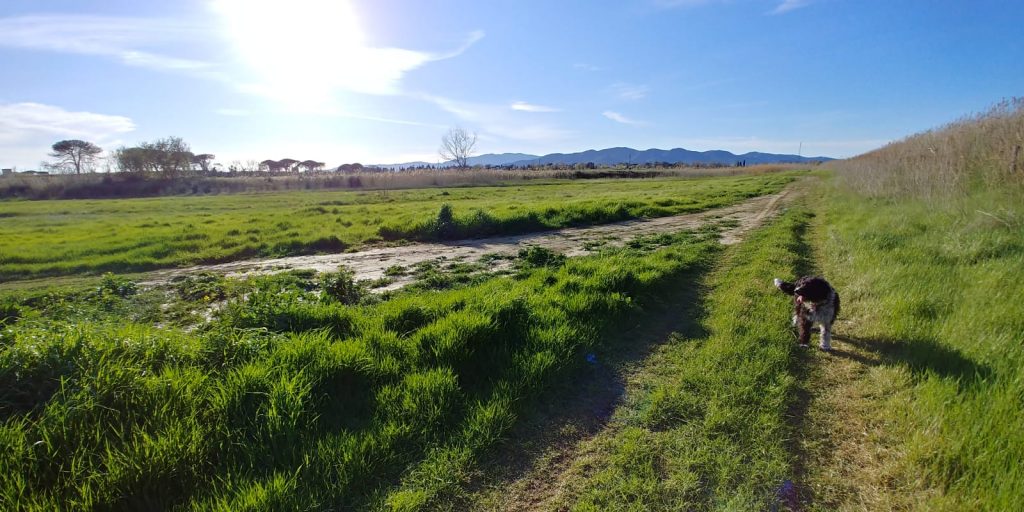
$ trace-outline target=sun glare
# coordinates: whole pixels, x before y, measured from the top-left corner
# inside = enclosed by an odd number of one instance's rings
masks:
[[[268,93],[299,103],[325,100],[335,87],[360,90],[360,76],[365,76],[368,67],[373,68],[373,53],[380,51],[366,47],[361,27],[351,3],[343,0],[214,0],[213,9],[222,17],[225,34],[244,63],[259,75],[260,85]]]

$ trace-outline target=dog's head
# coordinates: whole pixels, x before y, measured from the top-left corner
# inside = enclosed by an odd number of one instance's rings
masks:
[[[787,282],[777,278],[774,280],[774,284],[778,289],[787,294],[795,297],[802,302],[819,303],[828,299],[830,293],[831,287],[823,278],[807,276],[799,279],[794,283]]]

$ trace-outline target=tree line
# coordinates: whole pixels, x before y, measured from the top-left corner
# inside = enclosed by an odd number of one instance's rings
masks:
[[[105,171],[110,172],[117,171],[133,174],[155,174],[172,179],[189,172],[207,172],[224,170],[223,166],[214,163],[215,155],[207,153],[196,154],[182,138],[171,136],[129,147],[122,146],[110,153],[105,162]],[[72,174],[95,172],[101,164],[103,149],[94,143],[77,139],[69,139],[53,143],[49,155],[54,161],[42,163],[42,167],[48,171]],[[477,135],[457,126],[451,129],[443,136],[439,154],[443,160],[451,161],[459,169],[469,169],[468,160],[475,150]],[[313,160],[300,160],[286,158],[279,160],[233,162],[226,170],[232,173],[265,171],[273,173],[284,172],[311,172],[324,170],[326,163]],[[340,172],[360,172],[368,169],[358,163],[340,165],[334,170]]]
[[[95,172],[102,167],[108,172],[159,175],[166,178],[174,178],[187,173],[226,171],[232,173],[257,172],[308,172],[324,170],[326,163],[313,160],[300,160],[285,158],[280,160],[248,161],[234,161],[226,167],[214,162],[216,155],[208,153],[195,153],[183,138],[171,136],[150,142],[144,142],[132,147],[122,146],[110,152],[106,159],[102,157],[104,150],[94,143],[77,139],[61,140],[51,146],[51,151],[48,155],[54,160],[42,163],[42,168],[50,172],[78,174]],[[362,163],[342,164],[335,170],[348,172],[363,170]]]

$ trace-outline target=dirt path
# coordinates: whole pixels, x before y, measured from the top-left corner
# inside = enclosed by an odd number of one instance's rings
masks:
[[[814,353],[807,385],[812,392],[798,440],[803,472],[802,500],[808,510],[897,510],[904,507],[895,499],[890,478],[892,456],[886,452],[884,437],[885,429],[878,418],[872,398],[878,391],[879,383],[871,383],[870,371],[882,363],[881,356],[867,349],[858,339],[836,333],[832,352],[828,354]],[[837,331],[848,331],[854,325],[850,322],[838,322]]]
[[[592,368],[588,376],[573,382],[569,398],[552,398],[552,403],[540,402],[527,420],[511,434],[512,441],[498,453],[482,473],[475,475],[466,496],[448,508],[464,510],[518,511],[523,510],[565,510],[563,501],[570,480],[594,457],[591,446],[594,440],[622,426],[613,419],[614,413],[634,391],[644,387],[642,375],[658,365],[658,348],[674,333],[684,333],[688,337],[697,337],[691,320],[700,316],[697,309],[700,297],[683,294],[664,304],[664,312],[640,320],[628,335],[635,340],[626,349]],[[645,226],[641,223],[613,226],[619,232],[641,224],[644,234],[658,233],[657,225],[695,227],[713,218],[736,220],[739,224],[720,233],[724,244],[739,243],[750,230],[759,226],[779,212],[781,208],[797,195],[791,188],[779,194],[757,198],[733,207],[694,215],[651,221],[654,226]]]
[[[926,501],[927,493],[911,489],[898,480],[900,454],[895,447],[899,444],[891,434],[893,427],[881,412],[882,402],[900,394],[902,380],[897,372],[891,368],[875,342],[858,338],[869,323],[867,306],[858,300],[857,283],[844,281],[839,270],[844,262],[826,251],[829,234],[819,218],[806,235],[809,267],[801,271],[832,276],[843,294],[843,308],[834,327],[832,352],[809,351],[802,362],[805,372],[801,380],[801,414],[795,420],[794,452],[797,468],[796,481],[803,511],[909,510]]]
[[[563,387],[547,392],[509,435],[509,439],[474,477],[463,500],[440,509],[516,512],[527,510],[567,510],[563,500],[571,479],[580,477],[579,471],[594,459],[593,442],[599,436],[607,436],[624,425],[613,416],[617,409],[625,404],[629,397],[645,386],[644,377],[663,362],[660,353],[666,341],[677,334],[689,338],[698,337],[702,287],[681,288],[655,310],[634,318],[633,323],[621,336],[631,341],[606,356],[610,359],[593,362],[579,377]]]
[[[635,220],[588,227],[574,228],[512,236],[457,241],[446,243],[420,243],[394,247],[385,247],[350,253],[286,257],[273,259],[245,260],[221,264],[198,266],[153,272],[139,283],[144,286],[161,286],[176,277],[203,272],[214,272],[232,277],[306,269],[320,271],[336,271],[340,265],[355,271],[357,280],[374,280],[385,276],[386,269],[393,266],[409,267],[427,261],[476,261],[486,255],[515,256],[520,249],[531,246],[540,246],[571,256],[583,255],[600,247],[619,246],[638,236],[655,234],[696,228],[712,220],[725,221],[727,226],[721,233],[721,243],[731,244],[740,240],[745,233],[763,223],[765,219],[773,216],[790,193],[788,189],[778,194],[756,197],[734,205],[698,213],[644,220]],[[411,276],[399,276],[383,290],[399,288],[413,281]],[[492,270],[500,270],[500,266],[509,266],[508,262],[497,261],[492,264]]]

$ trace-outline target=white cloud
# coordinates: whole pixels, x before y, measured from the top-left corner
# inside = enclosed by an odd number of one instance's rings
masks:
[[[781,14],[804,7],[810,4],[813,0],[782,0],[784,1],[774,8],[769,14]]]
[[[33,168],[41,161],[47,158],[47,153],[54,142],[63,139],[80,139],[92,142],[109,149],[120,142],[119,136],[135,130],[135,123],[128,117],[87,112],[71,112],[55,106],[34,103],[0,104],[0,155],[3,159],[0,163],[3,167],[16,166],[23,168]]]
[[[0,104],[0,142],[17,142],[38,133],[53,136],[104,139],[115,134],[129,132],[135,130],[135,124],[131,119],[123,116],[109,115],[86,112],[71,112],[58,107],[36,103]]]
[[[510,107],[513,110],[528,112],[535,112],[539,113],[552,112],[558,112],[560,109],[552,107],[527,103],[528,102],[518,101],[511,104]]]
[[[337,90],[369,94],[400,94],[402,81],[406,73],[429,63],[458,57],[485,36],[482,31],[472,31],[451,51],[433,52],[385,47],[372,47],[365,44],[353,16],[342,19],[335,15],[350,14],[351,6],[342,0],[291,0],[287,3],[268,0],[218,0],[212,3],[216,12],[222,15],[223,27],[216,27],[210,22],[200,24],[171,19],[77,15],[40,15],[0,18],[0,47],[15,48],[109,58],[128,66],[187,74],[226,83],[244,92],[270,98],[286,104],[321,105],[331,103]],[[248,77],[228,76],[221,64],[174,55],[182,47],[196,42],[225,37],[252,72]],[[300,77],[296,70],[315,70]]]
[[[639,125],[646,124],[641,121],[634,120],[627,117],[617,112],[611,111],[605,111],[601,114],[605,117],[609,119],[622,124],[633,125]]]
[[[628,100],[639,100],[647,97],[650,91],[650,87],[646,85],[622,83],[616,83],[611,86],[611,90],[620,98]]]
[[[481,122],[485,116],[481,112],[492,108],[487,106],[454,100],[448,98],[430,95],[420,95],[419,98],[433,103],[443,110],[455,115],[461,119],[474,122]]]
[[[196,36],[197,28],[170,21],[141,18],[67,15],[42,15],[4,18],[0,19],[0,46],[114,58],[126,65],[161,70],[199,72],[209,70],[213,66],[206,62],[157,54],[142,48],[171,44],[189,39]]]
[[[485,35],[482,31],[476,31],[471,33],[460,47],[447,53],[432,53],[396,48],[373,48],[369,47],[351,48],[337,56],[327,69],[323,69],[321,77],[328,85],[341,89],[360,93],[382,95],[399,94],[401,90],[400,84],[405,74],[428,63],[458,57]]]
[[[178,71],[202,71],[209,70],[212,66],[211,64],[199,61],[165,56],[133,50],[120,52],[119,57],[122,62],[128,65],[159,70]]]
[[[481,130],[481,140],[508,139],[517,141],[538,142],[547,142],[564,140],[574,135],[572,132],[547,123],[523,123],[523,116],[503,105],[496,105],[459,101],[447,98],[429,95],[418,95],[419,98],[433,103],[443,110],[453,114],[461,120],[474,125],[476,129]]]

